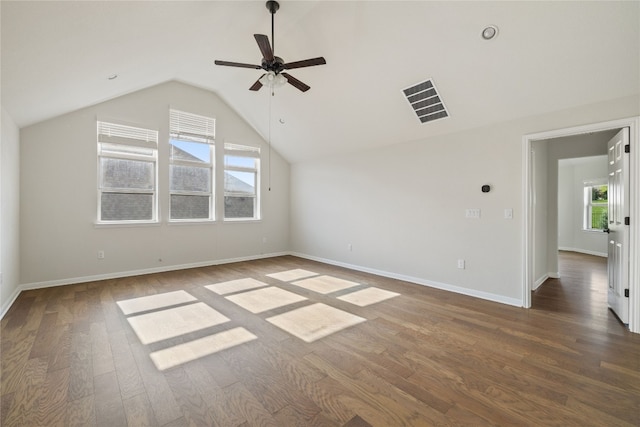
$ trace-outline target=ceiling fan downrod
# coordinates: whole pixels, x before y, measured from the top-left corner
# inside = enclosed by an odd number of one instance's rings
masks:
[[[275,48],[274,25],[274,20],[275,14],[279,9],[279,3],[274,0],[270,0],[266,2],[266,7],[269,11],[271,14],[271,25],[272,29],[271,34],[272,52],[273,52],[275,56]]]

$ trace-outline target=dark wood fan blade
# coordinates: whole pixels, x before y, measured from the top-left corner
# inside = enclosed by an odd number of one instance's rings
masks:
[[[260,80],[264,75],[264,74],[248,89],[252,91],[257,91],[263,86],[260,81]]]
[[[284,64],[284,69],[293,69],[326,64],[325,58],[321,57],[304,60],[292,62]]]
[[[242,63],[233,62],[225,61],[215,60],[215,64],[218,65],[236,67],[247,68],[256,69],[260,69],[263,68],[259,65],[248,64]]]
[[[305,92],[309,90],[310,86],[307,85],[294,77],[287,73],[280,73],[286,78],[287,78],[288,83],[300,90],[300,91]]]
[[[268,36],[260,34],[254,34],[254,37],[264,58],[268,62],[274,61],[274,55],[271,46],[269,42]]]

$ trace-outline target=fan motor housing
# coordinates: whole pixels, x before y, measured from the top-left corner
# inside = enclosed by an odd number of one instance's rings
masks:
[[[284,65],[285,63],[283,59],[277,56],[275,56],[273,61],[270,62],[265,60],[263,57],[262,62],[262,68],[267,71],[272,71],[276,73],[277,74],[283,70],[284,70]]]

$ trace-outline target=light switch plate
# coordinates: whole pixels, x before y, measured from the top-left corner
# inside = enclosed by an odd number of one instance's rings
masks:
[[[465,218],[479,219],[481,214],[481,210],[478,208],[473,208],[471,209],[466,209],[465,214]]]

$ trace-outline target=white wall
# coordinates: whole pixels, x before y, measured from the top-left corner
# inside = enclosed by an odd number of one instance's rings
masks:
[[[560,160],[558,167],[558,244],[559,248],[569,247],[573,245],[573,229],[575,224],[574,215],[575,208],[574,203],[575,189],[573,188],[574,178],[574,171],[573,164]]]
[[[532,192],[534,195],[533,202],[534,230],[533,231],[534,240],[533,244],[535,248],[534,253],[533,265],[534,277],[533,289],[535,289],[546,280],[549,276],[547,269],[547,249],[548,215],[549,217],[547,192],[548,186],[548,164],[547,160],[548,154],[548,141],[534,141],[532,144],[532,155],[533,187]]]
[[[522,177],[522,137],[526,134],[637,115],[640,111],[638,95],[626,98],[512,121],[474,130],[340,156],[297,163],[291,168],[291,235],[293,252],[304,256],[349,266],[517,305],[522,304],[523,224],[521,208],[523,200]],[[481,208],[482,219],[465,219],[465,208]],[[503,219],[504,208],[514,208],[514,220]],[[491,184],[494,190],[487,194],[480,192],[481,184]],[[466,270],[456,268],[457,259],[466,259]]]
[[[0,318],[4,314],[18,294],[19,280],[19,225],[20,221],[19,212],[19,200],[20,188],[19,177],[20,163],[19,130],[7,112],[2,107],[0,125],[1,129],[0,150],[0,277]]]
[[[20,237],[21,259],[21,282],[25,287],[72,282],[89,278],[115,276],[143,271],[169,269],[185,266],[210,264],[225,260],[251,258],[287,251],[289,247],[289,165],[274,150],[271,161],[271,192],[267,190],[268,181],[264,179],[261,186],[263,220],[254,222],[226,223],[220,220],[213,224],[182,225],[166,223],[169,208],[168,183],[168,116],[170,107],[216,118],[216,143],[228,142],[262,146],[263,166],[266,175],[269,151],[263,139],[217,96],[210,92],[177,82],[168,82],[21,129],[21,179],[22,183]],[[159,193],[161,224],[157,226],[117,227],[95,227],[97,203],[96,118],[118,120],[159,129]],[[217,192],[222,192],[222,160],[217,158]],[[97,260],[97,250],[105,250],[105,259]],[[217,218],[222,218],[221,203],[217,203]]]
[[[607,155],[578,159],[560,160],[558,172],[558,241],[559,249],[579,252],[607,257],[607,235],[601,232],[585,231],[583,227],[584,205],[584,182],[595,179],[603,179],[606,183],[607,175]]]

